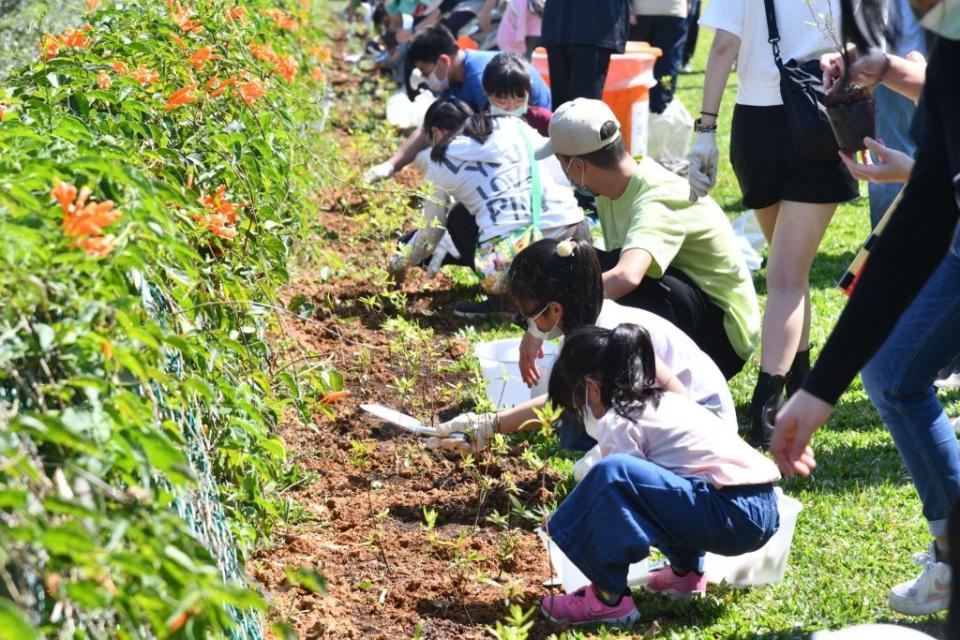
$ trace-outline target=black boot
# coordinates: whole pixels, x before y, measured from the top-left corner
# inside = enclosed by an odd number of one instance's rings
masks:
[[[785,389],[787,398],[792,397],[801,387],[810,370],[810,350],[808,346],[807,350],[797,352],[790,368],[786,375]]]
[[[772,436],[776,414],[783,402],[783,394],[785,382],[785,375],[771,374],[761,371],[752,398],[750,408],[750,429],[747,438],[751,445],[758,447],[767,448]]]

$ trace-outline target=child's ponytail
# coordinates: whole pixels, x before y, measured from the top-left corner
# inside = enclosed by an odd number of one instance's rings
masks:
[[[542,239],[533,243],[513,258],[507,277],[508,293],[522,307],[541,307],[552,301],[558,302],[563,309],[561,327],[565,334],[585,325],[592,325],[599,315],[603,300],[603,289],[600,265],[595,251],[589,242],[581,240]]]
[[[635,324],[624,323],[617,326],[610,334],[601,365],[604,375],[600,382],[604,390],[603,399],[605,404],[612,407],[620,414],[626,416],[624,412],[631,407],[642,411],[647,401],[652,401],[655,408],[662,392],[657,386],[656,359],[651,339],[647,330]]]
[[[649,401],[656,407],[663,392],[657,385],[656,359],[651,339],[646,329],[633,324],[620,324],[613,331],[594,326],[584,326],[566,337],[560,353],[552,369],[548,391],[552,403],[576,412],[582,408],[585,380],[590,377],[601,385],[601,397],[605,406],[613,408],[618,414],[628,418],[628,412],[642,412]]]

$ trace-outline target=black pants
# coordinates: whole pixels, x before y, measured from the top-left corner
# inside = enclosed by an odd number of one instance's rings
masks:
[[[687,20],[687,34],[683,57],[683,65],[689,64],[695,53],[699,30],[699,21],[701,8],[701,4],[700,0],[694,0],[690,3],[689,14]]]
[[[673,98],[676,89],[677,79],[683,65],[683,54],[686,43],[688,22],[685,18],[670,16],[637,16],[637,23],[630,28],[630,41],[646,41],[653,46],[661,49],[662,54],[656,61],[654,68],[654,76],[657,83],[650,91],[650,111],[657,114],[662,113]]]
[[[561,104],[579,97],[601,99],[610,61],[612,50],[585,45],[551,45],[547,47],[553,111],[556,111]]]
[[[458,203],[451,208],[447,215],[446,227],[455,246],[461,255],[459,259],[449,256],[444,260],[443,265],[451,264],[475,268],[475,254],[479,236],[479,230],[474,216],[470,214],[464,205]],[[571,237],[580,240],[590,240],[589,226],[585,220],[577,225],[572,225],[567,234],[564,234],[564,239]]]
[[[671,322],[688,335],[715,363],[728,380],[734,377],[744,366],[745,360],[738,355],[731,344],[724,327],[725,313],[686,274],[670,266],[661,279],[645,277],[637,288],[616,300],[622,305],[645,309]],[[610,251],[597,251],[602,271],[607,271],[616,266],[620,256],[620,250]]]

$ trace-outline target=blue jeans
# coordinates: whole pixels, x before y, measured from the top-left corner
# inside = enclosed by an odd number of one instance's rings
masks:
[[[718,489],[700,480],[685,478],[644,459],[616,453],[599,461],[563,502],[548,523],[547,532],[572,563],[600,589],[615,593],[625,590],[629,565],[648,557],[651,545],[660,548],[677,571],[702,570],[705,551],[731,556],[753,551],[761,547],[779,528],[779,517],[775,494],[771,484]]]
[[[911,156],[915,154],[916,145],[910,133],[911,122],[916,109],[913,101],[881,85],[877,87],[874,95],[876,106],[876,130],[877,138],[883,140],[886,146],[905,153]],[[891,204],[903,185],[895,183],[891,184],[876,184],[870,183],[868,187],[870,210],[871,226],[875,227]]]
[[[952,426],[935,394],[933,383],[939,371],[960,355],[960,230],[957,231],[950,250],[899,321],[880,349],[861,372],[865,389],[892,437],[922,501],[924,515],[933,536],[946,536],[948,518],[952,504],[960,494],[960,449]]]

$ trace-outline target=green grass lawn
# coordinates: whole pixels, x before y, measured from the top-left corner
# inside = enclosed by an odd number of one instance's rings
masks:
[[[940,637],[943,617],[909,618],[896,615],[885,605],[888,588],[918,574],[911,555],[926,548],[929,541],[917,496],[889,436],[866,397],[858,378],[838,405],[829,424],[818,435],[814,443],[819,465],[813,478],[782,483],[785,491],[803,503],[786,577],[780,585],[745,590],[713,589],[705,601],[680,605],[644,595],[637,598],[645,622],[659,619],[663,638],[803,638],[813,631],[865,622],[889,622],[912,625]],[[870,231],[866,197],[840,207],[822,243],[811,274],[814,354],[821,348],[847,300],[834,285]],[[718,183],[712,195],[732,219],[743,211],[739,189],[728,160],[729,126],[736,95],[736,76],[732,75],[721,109],[719,140],[721,162]],[[703,75],[712,34],[702,31],[693,73],[680,77],[678,95],[693,115],[699,112]],[[731,384],[743,424],[759,362],[757,356]],[[762,306],[765,302],[764,271],[754,274]],[[480,339],[502,335],[503,328],[479,331]],[[945,396],[949,413],[956,415],[956,394]],[[617,636],[617,632],[600,629],[594,633]]]
[[[865,395],[858,379],[843,397],[827,427],[820,432],[814,442],[819,466],[811,479],[783,482],[783,490],[803,503],[785,581],[772,586],[742,590],[711,587],[710,594],[704,601],[677,604],[658,597],[638,594],[637,600],[645,626],[657,619],[661,630],[658,637],[683,638],[802,638],[817,630],[870,622],[889,622],[913,626],[940,637],[945,616],[908,618],[896,615],[885,605],[889,587],[916,576],[919,568],[911,562],[914,553],[925,549],[929,541],[918,498],[890,438]],[[816,357],[847,300],[835,284],[869,232],[867,200],[862,198],[839,209],[823,241],[811,274],[813,306],[812,341]],[[735,100],[736,78],[732,75],[721,110],[719,137],[721,160],[718,184],[712,195],[732,219],[744,211],[736,181],[728,161],[729,125]],[[678,96],[694,115],[699,111],[704,69],[712,35],[703,31],[694,65],[697,72],[680,77]],[[757,371],[757,356],[732,383],[733,395],[743,423]],[[518,328],[489,323],[464,332],[472,340],[487,340],[520,333]],[[465,296],[473,295],[475,279],[465,270],[451,269]],[[586,632],[566,632],[565,637],[619,637],[617,630],[601,628]],[[569,469],[573,455],[564,451],[550,460],[559,469]],[[365,144],[382,155],[382,129],[378,128]],[[949,414],[957,415],[958,396],[955,392],[943,395]],[[766,302],[763,270],[754,275],[762,306]]]

